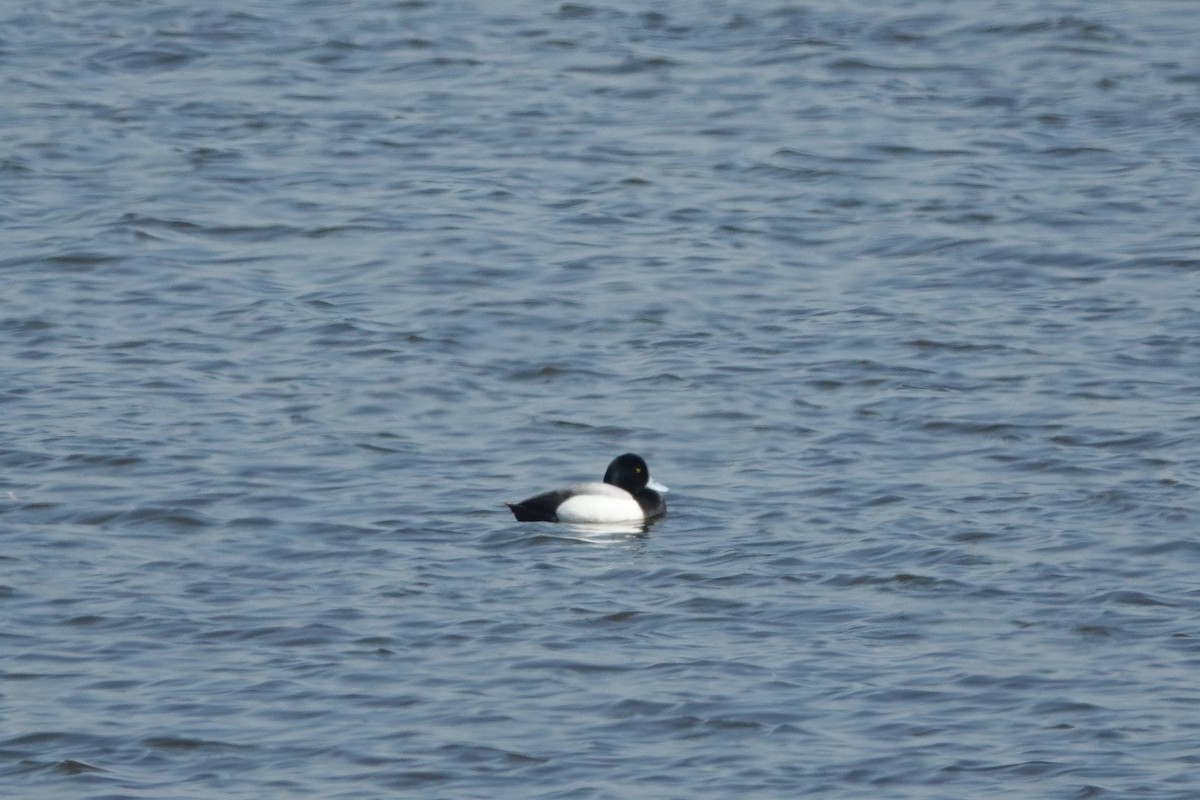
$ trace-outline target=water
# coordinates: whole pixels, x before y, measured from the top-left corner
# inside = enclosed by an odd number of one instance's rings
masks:
[[[47,3],[3,11],[0,212],[5,245],[0,264],[0,790],[18,798],[568,798],[889,797],[1195,798],[1200,730],[1200,501],[1200,148],[1199,6],[1178,1],[951,4],[920,0],[904,4],[538,3]],[[597,479],[614,454],[637,450],[671,491],[668,517],[641,533],[515,523],[502,504],[574,479]]]

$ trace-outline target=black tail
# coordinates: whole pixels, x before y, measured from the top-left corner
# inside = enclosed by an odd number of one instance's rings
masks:
[[[528,506],[519,503],[515,504],[509,503],[505,503],[510,509],[514,515],[517,521],[558,521],[551,510],[548,514],[546,510]]]

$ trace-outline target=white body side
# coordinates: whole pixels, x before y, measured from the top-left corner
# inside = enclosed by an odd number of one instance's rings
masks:
[[[573,495],[558,506],[557,513],[559,521],[571,523],[608,523],[644,520],[645,515],[641,507],[631,494],[619,488],[605,483],[589,483],[571,487]]]

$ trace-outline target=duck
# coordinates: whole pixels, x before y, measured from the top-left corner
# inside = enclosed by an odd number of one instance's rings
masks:
[[[540,521],[578,523],[608,523],[645,521],[661,516],[667,511],[663,495],[669,491],[667,487],[652,479],[646,461],[635,453],[626,453],[616,457],[608,466],[602,481],[581,483],[539,494],[516,503],[506,503],[518,521]]]

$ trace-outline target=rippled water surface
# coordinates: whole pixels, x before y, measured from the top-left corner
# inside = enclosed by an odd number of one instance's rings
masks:
[[[803,3],[51,2],[0,11],[0,231],[0,795],[17,798],[1196,798],[1200,733],[1200,6],[1188,2]],[[639,451],[671,491],[668,516],[642,532],[513,522],[503,504],[575,479],[598,479],[612,456]]]

